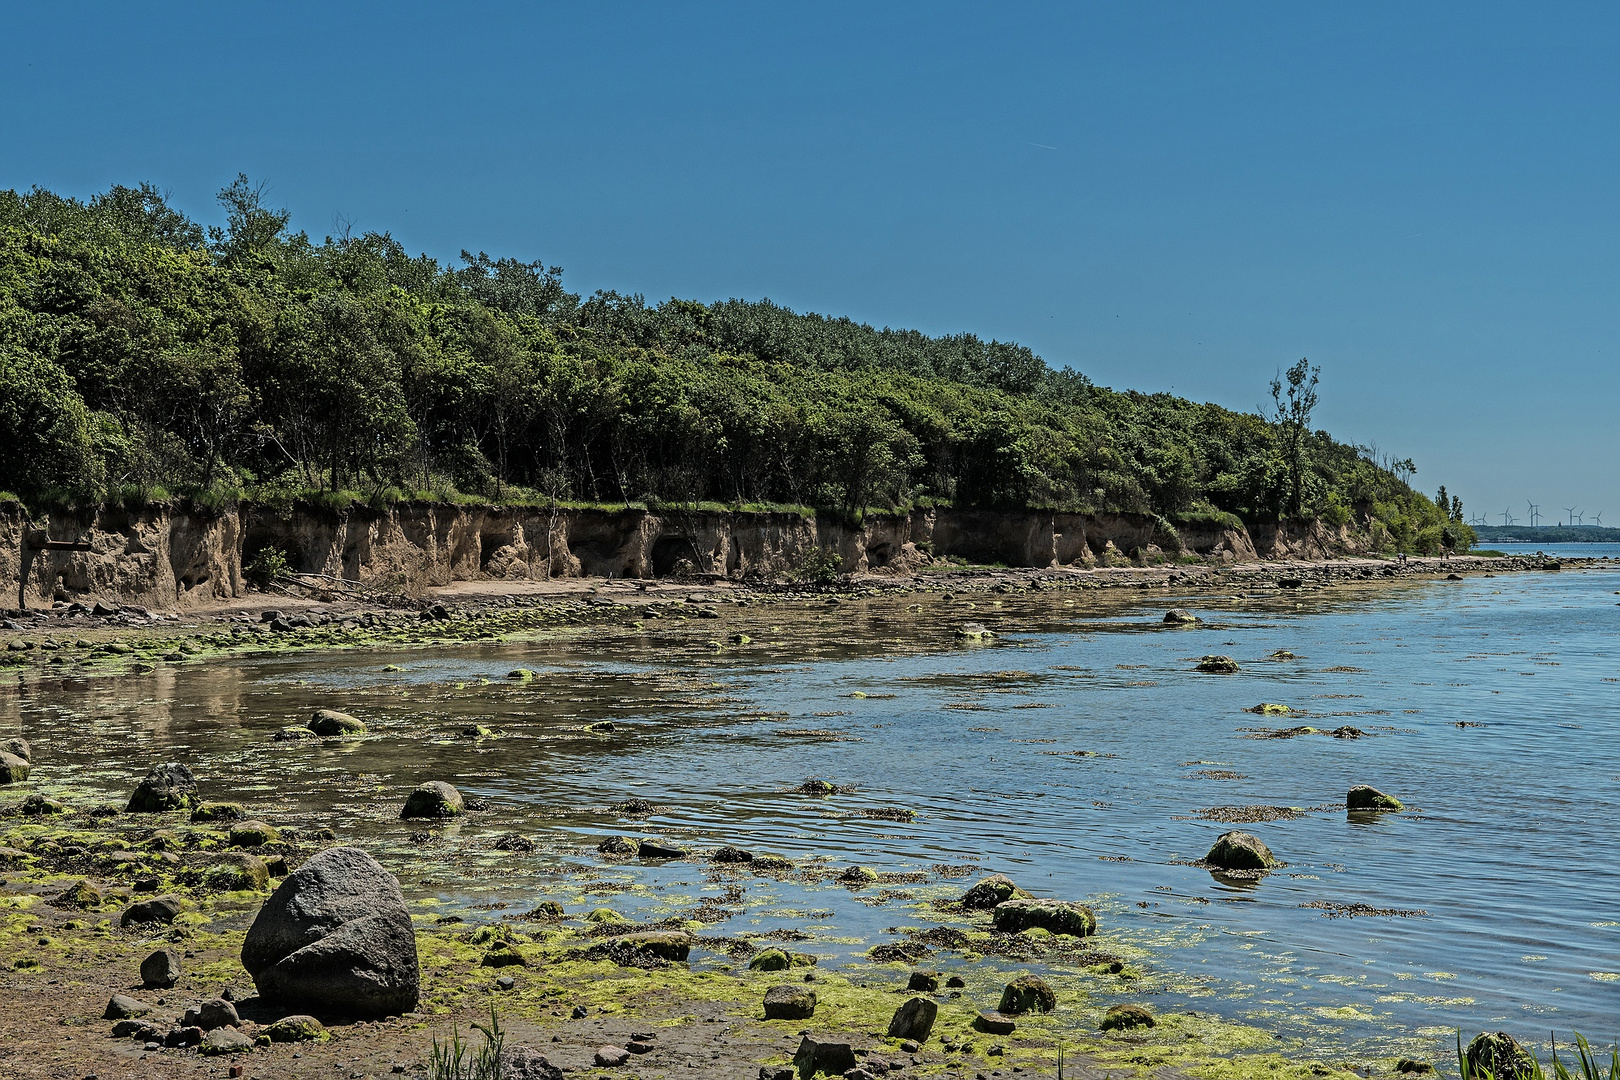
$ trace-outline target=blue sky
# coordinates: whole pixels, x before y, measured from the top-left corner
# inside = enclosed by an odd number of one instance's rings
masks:
[[[9,5],[0,50],[0,187],[42,186],[73,195],[150,179],[196,218],[218,220],[212,194],[244,170],[317,237],[342,218],[446,259],[466,247],[564,265],[570,287],[698,298],[757,297],[882,324],[1017,340],[1107,386],[1173,391],[1243,409],[1260,405],[1273,372],[1304,355],[1323,367],[1322,427],[1418,463],[1420,488],[1446,483],[1473,511],[1578,505],[1620,525],[1617,202],[1620,191],[1620,7],[1596,4],[1472,4],[648,5],[334,4],[311,5]]]

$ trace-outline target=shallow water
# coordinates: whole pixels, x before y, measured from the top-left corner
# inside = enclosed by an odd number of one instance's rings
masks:
[[[972,863],[1007,874],[1038,895],[1088,900],[1098,909],[1104,947],[1145,971],[1134,985],[1053,973],[1099,1006],[1126,999],[1251,1021],[1322,1054],[1443,1053],[1455,1028],[1610,1037],[1620,985],[1620,863],[1614,839],[1620,777],[1617,568],[1231,597],[1039,593],[945,601],[934,595],[811,608],[745,607],[723,622],[648,621],[646,631],[594,631],[545,641],[424,651],[287,654],[160,670],[138,678],[32,683],[0,693],[0,725],[36,742],[40,783],[82,799],[121,799],[152,762],[192,763],[209,798],[238,798],[279,822],[326,826],[381,853],[408,891],[476,920],[528,906],[543,895],[653,918],[721,894],[698,863],[605,865],[593,852],[599,836],[620,832],[906,871]],[[896,938],[886,928],[939,923],[926,901],[960,894],[966,880],[932,878],[899,894],[748,879],[739,914],[708,931],[720,935],[794,927],[826,964],[866,965],[864,949]],[[1300,807],[1300,817],[1248,825],[1287,865],[1258,883],[1225,884],[1191,865],[1228,826],[1195,816],[1209,807],[1253,805]],[[447,779],[494,807],[424,846],[396,816],[407,790],[423,779]],[[372,725],[367,740],[311,745],[268,741],[275,729],[324,704],[351,710]],[[1335,808],[1355,782],[1397,793],[1413,811],[1358,820]],[[1366,738],[1256,738],[1256,728],[1357,726]],[[811,775],[854,786],[855,793],[815,799],[791,790]],[[1003,634],[991,645],[960,644],[950,629],[971,618]],[[660,805],[652,819],[629,821],[604,808],[632,795]],[[1238,675],[1198,675],[1191,661],[1209,652],[1238,658]],[[541,843],[534,855],[499,853],[489,841],[513,829]],[[1405,916],[1330,917],[1316,902],[1410,912]],[[1195,629],[1164,629],[1158,618],[1180,604],[1207,620]],[[873,806],[915,809],[911,824],[845,816]],[[500,731],[498,739],[458,739],[455,729],[476,719]],[[1285,702],[1303,716],[1260,716],[1243,711],[1260,702]],[[752,644],[715,647],[716,627],[750,634]],[[526,683],[502,678],[519,664],[541,672]],[[928,962],[947,970],[970,966],[944,952]],[[616,724],[607,736],[581,729],[605,718]]]

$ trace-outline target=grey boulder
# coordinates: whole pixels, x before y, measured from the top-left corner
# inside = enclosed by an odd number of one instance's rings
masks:
[[[233,1003],[220,998],[216,998],[189,1006],[184,1012],[181,1022],[182,1026],[199,1028],[205,1031],[210,1031],[222,1027],[240,1027],[241,1020]]]
[[[337,847],[318,853],[284,879],[259,912],[244,941],[241,958],[263,998],[312,1012],[352,1016],[381,1016],[411,1011],[419,1001],[420,969],[414,930],[398,882],[364,851],[354,847]]]
[[[153,767],[137,786],[128,803],[126,813],[157,813],[190,808],[198,801],[198,789],[194,776],[186,766],[174,762]]]
[[[143,985],[148,988],[169,989],[177,984],[182,974],[182,956],[176,949],[164,948],[151,953],[141,964],[140,973]]]
[[[891,1020],[887,1034],[889,1038],[915,1041],[923,1044],[928,1041],[937,1016],[938,1006],[934,1001],[924,997],[913,997],[897,1008]]]

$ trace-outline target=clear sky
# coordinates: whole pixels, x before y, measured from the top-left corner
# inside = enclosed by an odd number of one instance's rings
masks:
[[[1620,330],[1620,8],[1612,4],[815,4],[393,4],[7,4],[0,42],[0,187],[42,186],[82,197],[116,183],[155,182],[195,218],[219,220],[211,195],[243,170],[316,237],[344,219],[445,259],[466,247],[564,265],[569,287],[708,299],[748,296],[882,324],[1016,340],[1109,386],[1173,392],[1238,408],[1258,407],[1275,370],[1304,355],[1324,368],[1319,426],[1418,464],[1417,486],[1449,485],[1473,512],[1578,506],[1619,525]]]

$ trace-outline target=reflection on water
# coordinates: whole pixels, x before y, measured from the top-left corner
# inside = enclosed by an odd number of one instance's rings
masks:
[[[330,827],[381,852],[411,893],[461,906],[533,903],[541,889],[564,887],[643,916],[690,909],[708,889],[699,864],[603,866],[592,851],[599,836],[620,832],[908,871],[975,861],[1041,894],[1093,902],[1110,948],[1144,969],[1129,999],[1206,1010],[1345,1049],[1445,1043],[1452,1028],[1608,1032],[1620,964],[1620,866],[1613,837],[1620,777],[1614,639],[1620,571],[1518,575],[1221,600],[1156,593],[1131,600],[1047,593],[862,601],[825,609],[740,608],[729,622],[601,632],[573,641],[382,653],[282,655],[111,680],[30,683],[0,694],[0,730],[21,730],[38,748],[37,780],[81,800],[120,799],[155,761],[192,763],[209,798],[237,798],[285,823]],[[928,899],[959,894],[963,882],[935,880],[893,896],[754,879],[739,914],[714,933],[796,927],[827,963],[850,963],[894,927],[930,924]],[[1221,879],[1191,865],[1226,828],[1214,807],[1301,809],[1248,825],[1287,865],[1258,882]],[[424,779],[447,779],[493,807],[424,846],[396,816],[407,789]],[[371,737],[316,745],[271,741],[274,730],[328,704],[362,716]],[[1334,810],[1354,783],[1368,783],[1402,797],[1412,812],[1375,816]],[[970,618],[1003,634],[990,646],[957,643],[951,629]],[[1364,738],[1260,737],[1293,726],[1361,729]],[[855,793],[815,799],[792,791],[808,776],[829,777]],[[1238,658],[1238,675],[1197,675],[1192,662],[1208,652]],[[1167,606],[1189,606],[1206,620],[1194,629],[1164,629],[1157,620]],[[533,855],[497,851],[490,841],[514,829],[540,843]],[[652,818],[627,820],[606,807],[633,796],[656,804]],[[879,806],[915,810],[913,823],[850,815]],[[746,646],[708,640],[718,627],[748,634]],[[1286,717],[1245,712],[1260,701],[1290,705]],[[498,739],[463,737],[471,722],[496,729]],[[523,682],[504,677],[519,665],[538,673]]]

